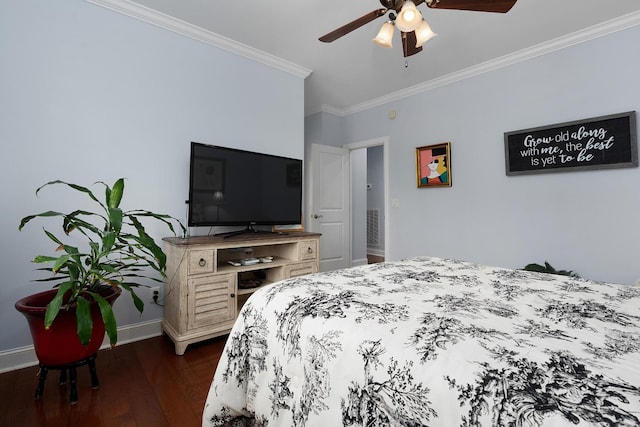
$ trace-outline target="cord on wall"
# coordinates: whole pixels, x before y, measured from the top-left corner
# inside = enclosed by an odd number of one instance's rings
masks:
[[[189,237],[190,232],[189,223],[188,212],[189,214],[189,200],[185,200],[185,206],[186,204],[185,213],[185,218],[186,230],[184,231],[183,238],[185,238]]]
[[[151,300],[152,304],[162,307],[164,306],[164,304],[160,302],[160,293],[159,288],[155,287],[157,288],[152,288]]]

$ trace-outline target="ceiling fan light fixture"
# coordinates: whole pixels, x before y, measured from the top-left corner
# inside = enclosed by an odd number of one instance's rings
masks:
[[[377,35],[373,40],[373,42],[383,47],[392,48],[392,41],[394,30],[394,25],[392,21],[386,21],[382,26],[379,31]]]
[[[431,28],[425,20],[423,19],[419,26],[415,29],[416,41],[416,48],[421,47],[425,43],[430,40],[438,34],[433,32]]]
[[[420,24],[422,20],[422,16],[413,1],[409,0],[406,0],[403,5],[395,21],[395,23],[398,29],[403,32],[410,32],[415,30]]]

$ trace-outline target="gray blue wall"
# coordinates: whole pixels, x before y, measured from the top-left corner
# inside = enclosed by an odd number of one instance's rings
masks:
[[[112,184],[118,177],[127,177],[123,208],[143,208],[184,218],[189,168],[189,144],[191,140],[298,158],[304,157],[304,79],[80,0],[23,0],[1,2],[0,14],[0,139],[2,146],[0,165],[2,212],[0,224],[2,238],[0,308],[0,360],[4,351],[31,345],[26,320],[13,307],[15,300],[50,286],[32,282],[39,275],[30,261],[36,254],[52,251],[38,224],[20,233],[17,229],[20,218],[28,214],[51,209],[66,211],[76,207],[77,203],[55,191],[45,192],[35,198],[35,188],[49,180],[60,179],[86,185],[102,180]],[[161,308],[148,305],[141,318],[124,295],[115,305],[119,326],[158,322],[163,317]],[[157,238],[165,237],[169,231],[159,227],[150,227],[148,231]]]
[[[341,145],[386,136],[390,142],[390,200],[397,199],[401,207],[390,209],[390,237],[386,244],[392,259],[421,255],[443,256],[514,268],[546,260],[556,267],[574,270],[586,278],[630,284],[640,277],[638,242],[640,238],[640,168],[561,173],[506,177],[505,172],[503,136],[505,132],[623,112],[640,110],[640,56],[635,54],[640,38],[640,25],[631,28],[380,106],[338,118],[324,112],[306,118],[307,125],[327,132],[326,143],[316,131],[314,141],[332,145],[334,141],[344,141]],[[424,189],[416,188],[415,165],[415,147],[451,141],[453,187]],[[387,117],[390,110],[398,110],[397,118],[391,122]]]

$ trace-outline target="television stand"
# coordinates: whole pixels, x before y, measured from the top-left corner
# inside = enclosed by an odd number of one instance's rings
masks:
[[[249,224],[244,230],[228,232],[220,233],[213,235],[216,236],[220,236],[226,239],[236,236],[244,235],[249,234],[285,234],[277,232],[265,230],[260,230],[253,228],[253,224]]]
[[[287,235],[273,234],[246,234],[229,240],[219,236],[193,236],[186,238],[171,237],[163,239],[167,257],[165,286],[163,290],[164,306],[162,329],[173,340],[176,354],[181,356],[190,344],[228,334],[232,327],[244,303],[252,293],[274,282],[317,272],[319,268],[319,234],[315,233],[291,231]],[[248,254],[252,257],[270,260],[242,266],[240,262]]]

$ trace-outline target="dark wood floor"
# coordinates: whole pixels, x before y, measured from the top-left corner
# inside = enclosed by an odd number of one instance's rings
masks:
[[[69,385],[58,385],[59,371],[51,371],[46,381],[42,398],[34,399],[38,378],[38,366],[31,367],[0,374],[0,427],[61,427],[65,426],[142,427],[182,427],[200,426],[203,407],[226,337],[220,338],[189,346],[183,356],[176,356],[172,342],[165,335],[145,340],[118,346],[110,350],[101,350],[96,360],[97,371],[101,387],[96,390],[91,389],[89,372],[86,366],[78,368],[78,404],[69,405]],[[369,263],[382,262],[385,258],[370,256]]]
[[[370,264],[382,262],[384,262],[384,258],[385,257],[368,254],[367,253],[368,263]]]
[[[69,387],[58,385],[58,371],[51,371],[45,385],[43,397],[37,400],[33,397],[37,384],[38,367],[32,367],[0,374],[0,426],[7,427],[107,426],[120,427],[200,426],[203,407],[215,369],[224,345],[225,337],[189,346],[184,356],[176,356],[171,342],[165,335],[129,344],[120,345],[111,350],[101,350],[96,360],[97,371],[101,387],[96,390],[91,389],[89,372],[86,366],[78,368],[78,404],[69,405]]]

